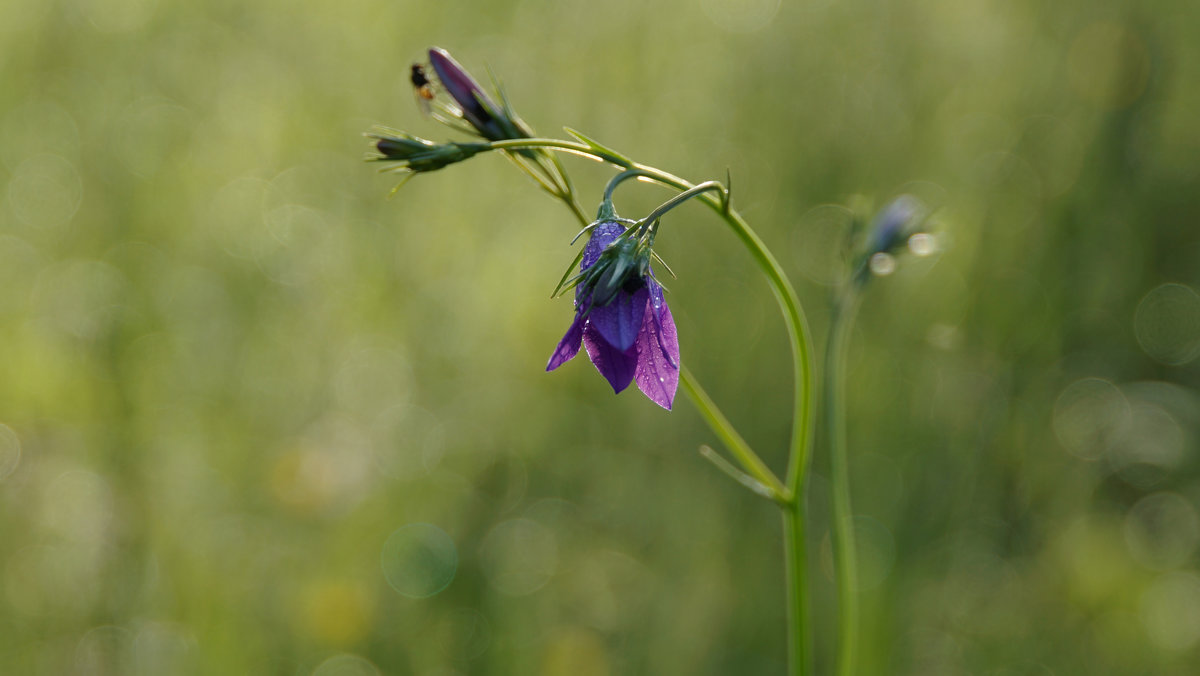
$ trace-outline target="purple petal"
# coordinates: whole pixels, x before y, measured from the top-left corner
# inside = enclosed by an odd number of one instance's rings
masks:
[[[649,317],[647,310],[650,294],[647,288],[643,287],[633,294],[621,292],[605,307],[593,307],[590,317],[591,324],[610,345],[620,351],[627,351],[633,346],[642,329],[643,321]]]
[[[611,346],[593,327],[589,321],[583,332],[583,343],[593,363],[597,369],[608,381],[616,394],[627,388],[633,380],[638,363],[638,357],[636,349],[632,348],[626,351],[620,351]]]
[[[670,365],[677,369],[679,365],[679,352],[673,319],[666,304],[662,286],[651,277],[649,281],[650,295],[650,301],[652,305],[653,313],[652,317],[657,329],[658,343]],[[669,345],[663,338],[665,333],[663,329],[664,321],[670,322],[670,329],[671,341]],[[664,320],[664,312],[666,316]]]
[[[677,390],[679,377],[679,351],[675,324],[672,316],[658,289],[658,301],[647,308],[647,315],[635,346],[637,355],[636,378],[639,389],[650,399],[670,411]]]
[[[574,320],[563,337],[558,344],[548,363],[546,370],[548,372],[554,370],[574,357],[579,350],[586,320],[584,312],[577,311]]]
[[[604,250],[620,235],[625,231],[624,226],[615,222],[607,221],[597,224],[593,229],[589,241],[585,247],[580,266],[581,273],[595,264]]]

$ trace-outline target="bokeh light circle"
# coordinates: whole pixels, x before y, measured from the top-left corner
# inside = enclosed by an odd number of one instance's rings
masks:
[[[1170,283],[1159,286],[1147,293],[1139,303],[1135,313],[1134,326],[1138,342],[1146,353],[1157,361],[1171,365],[1185,364],[1200,355],[1200,295],[1190,288],[1181,284]]]
[[[558,543],[553,532],[536,521],[522,518],[503,522],[493,527],[481,544],[480,556],[484,571],[493,587],[502,593],[512,596],[520,596],[532,593],[546,584],[556,571],[558,560]]]
[[[1177,420],[1165,408],[1147,402],[1134,400],[1131,404],[1130,422],[1120,440],[1110,448],[1107,458],[1110,466],[1127,482],[1139,488],[1146,489],[1166,479],[1168,475],[1184,461],[1186,440],[1184,431]]]
[[[454,578],[458,563],[457,550],[451,537],[440,528],[426,523],[414,523],[403,527],[392,533],[384,543],[381,560],[383,573],[390,586],[401,595],[411,598],[427,598],[444,590]]]
[[[65,224],[74,217],[82,201],[83,183],[79,173],[73,163],[59,155],[43,154],[25,160],[16,170],[8,186],[8,196],[11,209],[22,222],[37,228],[52,228]]]
[[[1200,638],[1200,577],[1192,573],[1178,573],[1165,576],[1153,584],[1141,597],[1140,617],[1144,627],[1152,642],[1164,649],[1176,651],[1186,650],[1195,645]]]
[[[1124,524],[1124,532],[1126,543],[1133,558],[1145,567],[1155,570],[1166,570],[1178,567],[1187,561],[1200,544],[1200,515],[1192,504],[1184,497],[1176,493],[1160,492],[1142,498],[1127,513]]]
[[[1073,455],[1088,460],[1095,460],[1101,457],[1122,434],[1130,420],[1130,406],[1125,396],[1112,382],[1098,378],[1085,378],[1068,385],[1056,400],[1053,411],[1053,428],[1060,443]]]

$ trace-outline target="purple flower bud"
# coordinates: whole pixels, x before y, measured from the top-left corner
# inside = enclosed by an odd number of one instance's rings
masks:
[[[672,406],[679,380],[679,350],[675,326],[661,287],[654,278],[648,263],[641,259],[646,253],[637,251],[632,238],[617,239],[626,231],[621,224],[609,221],[597,224],[585,249],[580,267],[583,278],[576,287],[575,316],[569,328],[556,347],[547,366],[547,371],[552,371],[576,355],[582,342],[595,366],[618,394],[636,380],[640,390],[656,403],[669,410]],[[603,305],[597,299],[597,283],[602,283],[611,295]],[[599,275],[587,275],[588,271],[601,268]]]
[[[462,111],[462,117],[484,137],[494,141],[528,136],[515,127],[504,115],[503,111],[488,96],[477,82],[444,49],[433,47],[428,52],[431,64],[443,88],[454,100]]]

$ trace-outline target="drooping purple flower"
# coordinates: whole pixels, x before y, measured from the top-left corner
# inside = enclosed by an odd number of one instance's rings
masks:
[[[607,221],[596,224],[584,251],[580,266],[581,274],[591,271],[576,288],[574,319],[549,360],[546,371],[552,371],[576,355],[582,343],[595,366],[618,394],[636,379],[639,389],[654,402],[667,409],[671,410],[679,379],[679,351],[675,325],[661,288],[649,268],[648,254],[637,250],[630,238],[617,239],[626,229],[617,222]]]

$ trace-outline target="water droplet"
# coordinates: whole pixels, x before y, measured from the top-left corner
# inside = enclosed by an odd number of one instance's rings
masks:
[[[413,598],[426,598],[434,595],[445,589],[455,576],[458,560],[455,546],[451,537],[438,527],[425,523],[415,523],[402,527],[391,534],[384,544],[381,561],[383,572],[390,586],[401,595]]]
[[[873,255],[870,259],[869,264],[871,272],[877,276],[886,276],[891,274],[895,271],[896,265],[895,258],[889,254],[881,252]]]
[[[916,233],[909,238],[908,243],[908,247],[913,254],[920,257],[928,256],[937,252],[938,248],[937,238],[933,235],[929,233]]]

